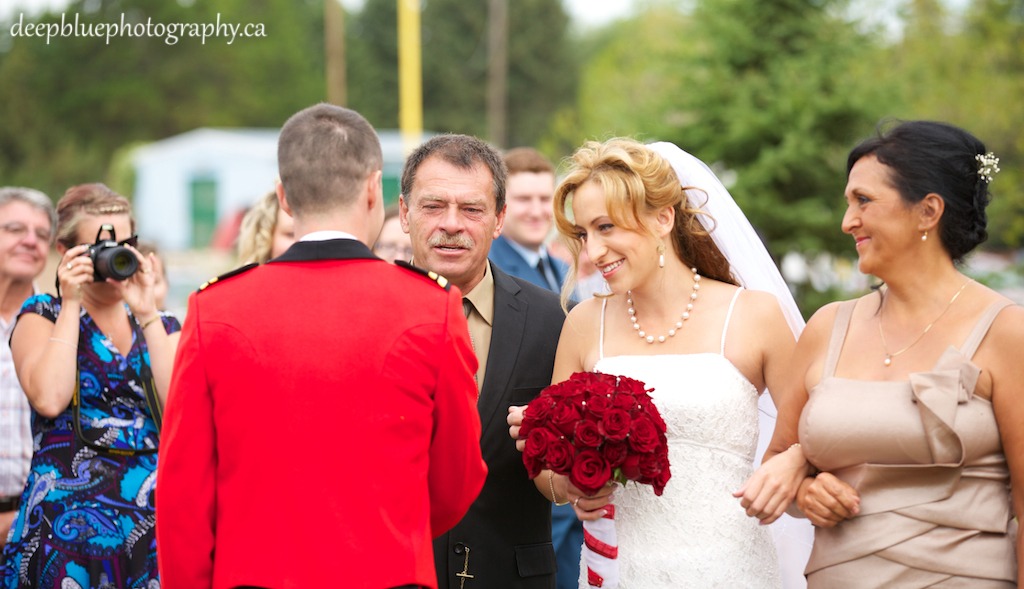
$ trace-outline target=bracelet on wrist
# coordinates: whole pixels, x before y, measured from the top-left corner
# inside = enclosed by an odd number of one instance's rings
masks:
[[[144,330],[149,326],[160,319],[161,316],[158,313],[157,315],[145,322],[141,324],[141,329]]]
[[[558,502],[557,499],[553,484],[553,471],[549,471],[549,485],[552,498],[552,502],[557,506],[567,505],[570,502],[567,500],[563,502]]]
[[[69,341],[59,338],[54,337],[50,337],[49,340],[57,342],[62,343],[73,348],[77,350],[77,344],[75,344]]]

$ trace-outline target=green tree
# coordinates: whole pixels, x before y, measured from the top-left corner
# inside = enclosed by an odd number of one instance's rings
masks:
[[[486,136],[487,24],[487,3],[471,0],[430,0],[425,6],[422,17],[424,126],[429,130]],[[509,4],[509,74],[508,125],[510,145],[534,145],[546,131],[554,112],[573,101],[576,81],[576,55],[568,39],[568,18],[559,0],[517,0]],[[393,0],[367,0],[361,12],[348,20],[350,100],[352,108],[362,112],[376,127],[398,127],[396,4]]]
[[[575,133],[578,141],[626,134],[644,140],[670,140],[728,174],[731,192],[776,256],[791,250],[853,253],[849,239],[839,231],[845,182],[845,155],[855,140],[866,135],[897,99],[894,91],[869,83],[871,73],[868,60],[879,39],[844,17],[845,2],[838,0],[701,0],[692,11],[683,10],[678,2],[650,2],[640,13],[601,32],[599,49],[583,68],[575,120],[570,113],[562,113],[543,146],[551,152],[565,147]]]
[[[1001,159],[1001,171],[990,187],[995,196],[988,210],[990,247],[1021,247],[1024,243],[1024,132],[1024,50],[1024,0],[974,0],[961,15],[953,14],[936,0],[914,0],[906,6],[906,27],[903,39],[880,54],[881,71],[890,85],[900,88],[902,103],[896,113],[902,118],[939,120],[963,127],[975,134]]]
[[[834,0],[707,0],[699,4],[694,16],[700,41],[700,57],[686,75],[691,89],[684,104],[693,115],[674,129],[666,129],[666,137],[692,149],[710,162],[720,162],[738,174],[731,192],[756,227],[760,229],[775,255],[787,250],[852,252],[852,243],[839,229],[844,207],[845,157],[853,142],[867,134],[878,119],[886,114],[894,98],[886,87],[871,84],[866,60],[878,39],[858,31],[857,24],[844,17],[846,2]]]
[[[229,46],[225,37],[201,39],[183,36],[170,45],[166,37],[120,36],[111,38],[74,36],[46,39],[10,36],[11,23],[2,25],[8,50],[0,54],[0,118],[0,184],[21,184],[39,188],[56,198],[71,184],[104,180],[110,158],[123,144],[160,139],[201,126],[279,126],[294,112],[323,98],[322,4],[283,0],[205,0],[188,7],[161,0],[75,0],[64,10],[65,22],[73,22],[76,14],[81,24],[121,23],[122,13],[126,23],[216,23],[219,16],[221,23],[264,24],[266,37],[236,37]],[[61,15],[45,14],[37,20],[43,24],[61,22]]]

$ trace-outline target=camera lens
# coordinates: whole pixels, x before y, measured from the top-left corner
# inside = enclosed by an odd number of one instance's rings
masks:
[[[134,254],[124,246],[116,246],[102,249],[96,256],[94,262],[97,275],[103,279],[110,278],[120,281],[128,278],[136,272],[139,266],[138,261]]]

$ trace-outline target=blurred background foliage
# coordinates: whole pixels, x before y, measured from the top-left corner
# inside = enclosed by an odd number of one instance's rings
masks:
[[[560,0],[515,0],[509,3],[508,146],[535,145],[557,162],[587,140],[621,136],[673,141],[714,166],[778,259],[788,251],[853,255],[851,241],[840,232],[847,151],[885,118],[945,120],[974,132],[1000,157],[1002,171],[994,183],[989,248],[1018,249],[1024,239],[1024,0],[964,0],[952,8],[941,0],[901,0],[898,15],[884,23],[858,18],[869,0],[641,0],[631,16],[594,30],[574,26]],[[102,179],[130,193],[129,148],[203,126],[277,127],[298,110],[325,98],[322,0],[73,0],[63,12],[86,22],[118,22],[123,12],[130,22],[214,22],[266,22],[266,38],[207,39],[182,38],[173,46],[158,38],[63,38],[52,41],[10,37],[11,22],[0,25],[0,185],[33,185],[57,199],[69,185]],[[425,128],[486,136],[487,3],[479,0],[425,0],[422,19]],[[379,129],[398,126],[396,0],[366,0],[361,9],[345,16],[349,104]],[[58,23],[61,15],[43,14],[35,20]]]

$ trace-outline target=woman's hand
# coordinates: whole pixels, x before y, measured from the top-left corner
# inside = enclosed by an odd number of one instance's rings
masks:
[[[764,462],[739,490],[733,493],[734,497],[741,498],[741,506],[745,509],[748,516],[759,519],[762,525],[770,524],[780,517],[796,496],[801,483],[807,475],[808,464],[799,444],[794,446]]]
[[[135,255],[139,263],[138,271],[124,281],[118,281],[111,278],[106,279],[108,283],[114,286],[137,319],[141,322],[146,322],[158,313],[156,306],[154,290],[155,278],[153,274],[153,268],[155,264],[154,255],[144,256],[136,249],[130,245],[124,245]]]
[[[524,417],[526,406],[523,406],[510,406],[508,410],[507,422],[509,426],[509,433],[511,438],[516,441],[516,448],[521,452],[525,449],[525,439],[519,439],[519,433]]]
[[[565,496],[573,507],[578,519],[582,521],[595,521],[603,517],[607,513],[603,508],[613,502],[613,492],[617,486],[614,482],[610,482],[600,489],[595,495],[589,496],[572,484],[567,477],[555,474],[553,483],[556,489],[564,488]]]
[[[855,489],[830,473],[823,472],[812,478],[806,478],[801,484],[797,494],[797,504],[799,508],[815,526],[829,528],[834,526],[843,520],[856,516],[859,512],[859,505],[860,499]]]
[[[93,282],[94,274],[94,266],[90,257],[81,255],[91,246],[87,245],[79,245],[67,250],[61,258],[57,271],[57,278],[59,282],[62,299],[65,303],[70,302],[81,303],[83,296],[83,285]]]

